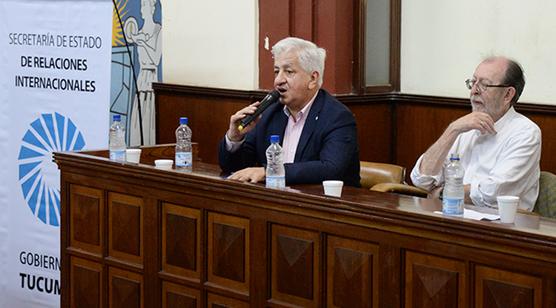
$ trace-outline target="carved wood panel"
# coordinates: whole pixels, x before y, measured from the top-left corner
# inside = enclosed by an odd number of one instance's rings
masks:
[[[163,271],[179,276],[199,282],[201,275],[201,214],[200,210],[189,208],[168,203],[162,203],[162,267]]]
[[[109,255],[122,261],[134,263],[140,265],[143,263],[143,237],[142,233],[143,229],[143,199],[136,197],[123,194],[110,192],[108,197],[109,251]]]
[[[272,225],[271,230],[271,301],[281,302],[306,307],[315,307],[319,306],[320,274],[320,264],[321,260],[320,251],[319,233],[285,226],[276,225]]]
[[[250,271],[249,265],[250,261],[249,220],[244,218],[229,215],[214,213],[208,213],[208,267],[207,277],[209,282],[245,295],[249,295]]]
[[[144,287],[143,276],[139,274],[111,267],[108,274],[109,286],[109,307],[114,308],[144,308]]]
[[[541,294],[543,288],[542,279],[538,277],[497,269],[485,266],[477,266],[475,270],[475,306],[478,308],[534,308],[538,308],[543,307]]]
[[[467,283],[466,266],[464,262],[456,260],[408,251],[405,255],[405,307],[409,308],[448,307],[467,307]]]
[[[201,308],[201,293],[199,290],[193,289],[172,283],[168,282],[163,282],[162,287],[162,308],[173,308],[177,307],[182,308]]]
[[[220,296],[212,293],[208,293],[207,300],[207,307],[214,308],[248,308],[249,304],[244,302],[227,297]]]
[[[103,292],[102,265],[75,257],[71,257],[70,264],[70,305],[75,308],[98,308],[103,307],[103,301],[102,303]]]
[[[378,284],[379,272],[379,249],[377,245],[359,241],[332,236],[327,238],[327,263],[326,267],[327,297],[327,307],[378,307],[379,299],[379,288]]]
[[[102,190],[87,187],[78,185],[70,185],[70,203],[68,207],[70,212],[70,222],[69,226],[70,238],[70,246],[101,256],[104,242],[103,230],[104,226],[102,217],[104,217],[104,199]]]

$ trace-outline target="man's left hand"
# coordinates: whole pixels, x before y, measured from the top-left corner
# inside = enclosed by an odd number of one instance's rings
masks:
[[[233,173],[233,174],[228,177],[228,179],[241,181],[242,182],[247,182],[254,183],[261,182],[265,180],[265,171],[264,167],[249,167],[251,168],[246,168]]]

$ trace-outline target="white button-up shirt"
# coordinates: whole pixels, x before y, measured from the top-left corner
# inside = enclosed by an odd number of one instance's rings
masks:
[[[494,125],[497,134],[481,134],[479,130],[471,130],[459,135],[452,146],[444,163],[445,168],[449,162],[450,153],[459,153],[461,164],[465,170],[464,185],[470,184],[470,197],[476,206],[497,207],[496,197],[500,195],[515,195],[520,197],[520,209],[532,211],[537,198],[539,187],[541,144],[541,131],[536,124],[524,116],[518,113],[512,107]],[[419,169],[423,156],[421,156],[412,171],[411,178],[414,185],[428,190],[444,184],[443,168],[439,174],[431,175],[424,175],[420,173]]]

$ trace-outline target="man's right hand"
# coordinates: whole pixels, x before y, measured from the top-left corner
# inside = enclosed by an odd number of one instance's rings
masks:
[[[230,122],[229,129],[226,134],[229,140],[235,142],[241,141],[246,133],[247,133],[254,128],[259,119],[258,118],[251,122],[248,126],[244,127],[241,131],[238,128],[240,121],[248,115],[253,114],[256,110],[260,103],[258,101],[238,111],[230,117]]]
[[[482,112],[473,112],[456,120],[449,125],[449,129],[454,130],[458,134],[474,129],[478,129],[482,134],[496,134],[494,127],[494,122],[491,116],[486,113]]]
[[[464,116],[463,116],[452,122],[436,142],[423,154],[423,158],[419,167],[420,173],[424,175],[434,175],[441,172],[445,159],[450,149],[457,138],[460,134],[473,129],[478,129],[483,134],[496,134],[494,127],[494,122],[491,116],[483,112],[473,112]]]

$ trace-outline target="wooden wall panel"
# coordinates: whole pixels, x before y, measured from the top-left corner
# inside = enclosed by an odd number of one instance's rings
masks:
[[[380,270],[378,256],[378,246],[373,244],[332,236],[327,239],[327,260],[326,271],[327,307],[379,307],[379,289],[378,282]]]
[[[173,308],[177,307],[184,308],[201,308],[201,291],[189,288],[179,285],[167,282],[162,282],[162,308]]]
[[[144,237],[143,232],[144,211],[143,206],[143,199],[137,197],[116,193],[109,193],[108,200],[109,249],[108,251],[109,255],[121,261],[126,262],[133,263],[139,266],[143,264]]]
[[[97,263],[74,257],[71,256],[70,275],[72,283],[69,290],[70,294],[70,304],[72,308],[98,308],[103,307],[103,285],[102,266]]]
[[[109,288],[109,307],[114,308],[144,308],[144,293],[143,276],[139,274],[115,268],[110,268],[108,272]]]
[[[167,273],[175,275],[181,278],[188,279],[196,282],[200,282],[202,264],[201,261],[201,214],[200,210],[185,207],[168,203],[162,203],[162,269]]]
[[[413,95],[398,93],[388,93],[359,96],[353,95],[341,95],[337,97],[353,111],[357,121],[361,160],[380,162],[393,163],[406,167],[409,174],[419,156],[436,140],[453,120],[470,112],[471,108],[468,99]],[[264,96],[266,92],[256,91],[222,90],[217,89],[155,84],[157,117],[157,143],[162,144],[175,142],[174,132],[180,115],[191,116],[193,135],[193,140],[199,142],[199,156],[204,162],[217,163],[217,145],[228,128],[229,118],[234,112]],[[556,173],[556,144],[553,140],[553,133],[556,129],[556,106],[521,103],[515,108],[521,113],[533,120],[541,129],[543,136],[541,160],[541,169]]]
[[[175,131],[178,126],[180,117],[185,116],[189,118],[189,125],[192,130],[192,141],[199,143],[198,158],[204,162],[217,163],[218,144],[228,129],[230,117],[240,109],[264,97],[265,92],[235,91],[205,88],[164,85],[158,84],[157,88],[156,109],[156,137],[157,144],[170,143],[175,143]]]
[[[315,232],[284,226],[276,225],[272,225],[271,231],[271,302],[286,303],[290,305],[308,307],[318,307],[320,302],[319,293],[319,289],[321,291],[319,269],[321,260],[319,234]]]
[[[467,307],[467,279],[465,262],[424,254],[411,252],[407,252],[405,256],[405,307],[410,308],[445,307]]]
[[[207,307],[212,308],[246,308],[250,307],[248,303],[237,300],[227,297],[217,295],[212,293],[208,293],[207,300]]]
[[[208,213],[208,236],[207,240],[208,252],[207,279],[209,283],[231,290],[239,294],[249,295],[250,277],[250,269],[248,265],[250,262],[249,248],[250,250],[250,238],[249,221],[243,218],[215,213]]]
[[[360,160],[365,161],[380,162],[387,163],[392,162],[393,150],[389,145],[393,137],[393,126],[391,115],[392,109],[388,100],[365,104],[345,102],[345,103],[355,115],[357,126],[358,139],[360,148]]]
[[[408,177],[419,156],[426,151],[429,146],[433,144],[451,122],[461,116],[465,115],[470,110],[461,107],[443,106],[435,106],[416,104],[405,103],[401,104],[397,104],[395,113],[396,121],[396,140],[391,140],[390,144],[395,146],[395,151],[396,155],[394,162],[399,165],[406,167]]]
[[[70,185],[70,201],[69,209],[71,222],[70,227],[70,245],[74,247],[94,254],[98,256],[102,256],[102,249],[104,242],[104,235],[103,231],[104,225],[102,218],[104,214],[104,196],[101,190],[78,185]]]
[[[477,266],[475,272],[475,307],[480,308],[487,308],[517,307],[524,308],[543,307],[543,300],[541,295],[543,292],[543,282],[541,278],[529,275],[506,271],[484,266]]]

